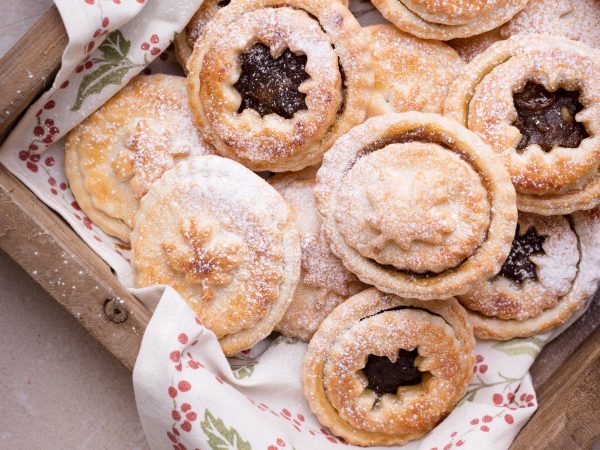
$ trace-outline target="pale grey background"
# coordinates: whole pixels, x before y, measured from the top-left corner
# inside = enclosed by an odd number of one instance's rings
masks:
[[[20,450],[39,449],[148,449],[136,411],[130,372],[88,334],[75,319],[42,290],[30,277],[5,254],[0,250],[0,449]],[[52,0],[0,0],[0,55],[4,54],[52,3]]]

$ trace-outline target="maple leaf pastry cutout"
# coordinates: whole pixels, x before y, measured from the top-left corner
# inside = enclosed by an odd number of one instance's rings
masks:
[[[398,177],[391,174],[383,175],[380,182],[367,188],[367,196],[375,212],[367,218],[367,223],[381,233],[371,243],[372,248],[377,251],[382,251],[388,241],[393,241],[404,251],[409,251],[413,242],[419,241],[437,245],[442,244],[448,235],[455,231],[456,224],[450,213],[447,180],[440,174],[417,171],[408,187],[398,186]]]
[[[162,247],[166,255],[167,263],[174,270],[185,273],[185,279],[187,283],[201,285],[201,300],[210,301],[214,296],[213,286],[220,286],[229,284],[232,280],[233,272],[239,267],[241,262],[239,257],[240,245],[235,243],[209,245],[213,234],[213,226],[201,226],[194,219],[182,225],[181,231],[186,241],[184,245],[174,241],[162,243]]]
[[[139,199],[146,194],[152,182],[159,178],[164,172],[174,167],[176,157],[188,155],[192,149],[188,146],[175,145],[172,135],[169,131],[158,131],[147,119],[141,119],[137,123],[133,132],[127,141],[127,149],[121,151],[111,165],[120,182],[130,180],[130,184],[135,197]]]

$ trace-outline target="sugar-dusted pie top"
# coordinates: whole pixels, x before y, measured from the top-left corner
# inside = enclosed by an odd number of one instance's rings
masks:
[[[217,335],[227,355],[249,348],[271,332],[276,323],[283,315],[290,301],[299,276],[300,264],[300,247],[297,233],[284,200],[262,179],[237,163],[223,158],[210,156],[189,159],[163,175],[142,200],[132,236],[132,261],[136,283],[140,287],[158,284],[168,284],[177,290],[188,302],[200,320]]]
[[[140,199],[148,190],[151,184],[165,172],[187,157],[213,153],[212,147],[204,141],[193,122],[188,103],[185,78],[171,75],[157,74],[136,77],[96,112],[71,131],[66,140],[65,169],[76,200],[91,220],[106,232],[128,242]]]
[[[505,5],[511,1],[507,0],[454,0],[450,1],[430,0],[402,0],[408,9],[430,22],[449,25],[463,25],[475,19],[479,16],[484,16]]]
[[[458,265],[472,254],[485,238],[487,228],[489,224],[489,204],[486,191],[479,176],[472,167],[457,155],[433,143],[410,142],[401,144],[393,144],[363,157],[349,171],[342,182],[336,210],[336,218],[347,243],[355,248],[363,255],[385,265],[391,265],[400,270],[408,270],[419,273],[432,272],[438,273]]]

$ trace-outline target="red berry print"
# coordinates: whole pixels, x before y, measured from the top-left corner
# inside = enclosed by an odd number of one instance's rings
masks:
[[[188,403],[183,403],[181,406],[181,410],[184,412],[186,412],[190,410],[191,409],[191,405]]]
[[[37,164],[34,163],[30,161],[29,160],[26,164],[26,167],[31,171],[35,173],[39,172],[38,171],[38,167]]]
[[[484,417],[483,415],[482,422],[487,423],[491,422],[493,420],[492,416],[488,415],[485,415]]]
[[[160,48],[156,47],[152,48],[151,52],[150,52],[152,56],[156,56],[157,55],[161,52]]]
[[[58,192],[55,188],[51,188],[53,189],[50,189],[50,191],[53,195],[57,195],[58,193]]]
[[[443,449],[444,450],[450,450],[448,449],[452,448],[452,444],[446,444]]]
[[[20,160],[25,161],[29,158],[29,152],[23,150],[19,152],[18,156]]]
[[[487,432],[489,431],[489,427],[484,425],[480,427],[480,430],[483,432]]]
[[[181,425],[181,427],[184,431],[189,432],[191,431],[192,426],[190,422],[186,420]]]
[[[63,89],[64,89],[69,86],[69,80],[67,80],[61,84],[60,88]]]
[[[184,333],[181,333],[178,337],[178,341],[182,344],[184,345],[187,344],[188,340],[188,336]]]
[[[35,163],[39,162],[41,157],[39,154],[33,154],[30,156],[30,160]]]
[[[487,372],[488,368],[489,367],[485,364],[482,364],[479,368],[480,373],[482,373],[482,374],[486,372]]]
[[[273,445],[269,445],[267,448],[267,450],[280,450],[276,447],[278,446]]]
[[[191,388],[191,384],[187,381],[183,380],[178,383],[178,389],[182,392],[186,392],[190,390]]]
[[[91,221],[87,216],[83,218],[83,222],[84,226],[90,230],[92,230],[93,226]]]
[[[180,363],[176,365],[175,368],[177,371],[181,372],[183,367],[182,364],[183,363]]]
[[[49,185],[52,186],[56,186],[56,180],[52,177],[51,176],[48,180]]]
[[[160,40],[158,35],[157,34],[153,34],[150,38],[150,42],[155,44],[159,42],[159,40]]]
[[[479,422],[479,420],[480,419],[476,418],[470,421],[471,426],[472,425],[477,425]]]
[[[172,353],[171,351],[169,358],[170,356],[171,361],[175,362],[176,363],[180,361],[180,356],[181,356],[179,351],[173,351]]]
[[[101,25],[102,23],[102,27],[107,28],[110,22],[110,21],[108,17],[104,17],[102,20]]]
[[[286,444],[285,443],[281,438],[279,438],[276,440],[276,444],[282,447],[285,447]]]
[[[457,434],[457,432],[455,431],[450,434],[451,437],[455,437]]]
[[[75,70],[76,73],[80,73],[84,70],[84,66],[82,65],[78,65]]]
[[[169,439],[170,440],[174,443],[178,442],[177,441],[177,438],[169,431],[167,431],[167,436]]]
[[[181,417],[180,413],[176,410],[172,410],[171,416],[175,421],[179,421],[181,418]]]
[[[150,48],[150,44],[146,42],[143,42],[141,45],[141,49],[145,51],[149,49]]]
[[[96,44],[92,41],[88,43],[85,50],[86,53],[90,53],[93,49],[95,45]]]
[[[54,166],[55,162],[54,158],[50,156],[45,159],[45,161],[44,161],[47,167],[50,167]]]
[[[92,61],[88,61],[84,64],[84,68],[87,70],[89,70],[92,66],[93,68],[93,63]]]
[[[143,4],[145,3],[145,0],[136,0],[138,3]]]
[[[188,419],[190,421],[195,421],[197,417],[197,414],[194,412],[190,412],[186,414],[186,419]]]
[[[177,390],[172,386],[171,385],[168,389],[168,393],[171,398],[175,398],[177,395]]]
[[[102,29],[98,28],[100,29],[96,29],[93,35],[93,38],[95,38],[99,37],[102,33]]]
[[[46,144],[51,144],[53,142],[53,138],[52,135],[48,135],[41,141]]]
[[[514,417],[512,415],[508,414],[507,413],[504,417],[505,422],[510,425],[514,423]]]
[[[460,440],[456,442],[456,446],[459,447],[463,445],[464,445],[465,441],[464,443],[464,440]]]
[[[74,201],[71,203],[71,207],[76,210],[79,211],[81,210],[81,208],[76,201]]]
[[[197,361],[193,360],[190,360],[188,364],[190,368],[194,369],[198,369],[200,366],[200,365]]]
[[[44,109],[51,109],[55,107],[55,102],[54,100],[50,100],[44,105]]]
[[[476,358],[476,363],[478,364],[482,362],[483,362],[484,359],[482,355],[477,355]]]
[[[53,126],[53,127],[50,128],[49,133],[52,135],[56,135],[60,133],[60,131],[58,127]]]
[[[33,132],[35,136],[39,137],[43,136],[45,132],[44,131],[43,127],[38,125],[34,128]]]
[[[29,149],[34,151],[38,149],[38,146],[34,144],[30,144],[28,148],[29,148]]]
[[[45,119],[44,124],[48,127],[50,127],[54,125],[54,120],[50,118],[46,118],[48,119]]]
[[[86,3],[90,5],[94,5],[95,1],[96,0],[84,0],[85,2]]]
[[[503,396],[501,394],[495,393],[497,394],[494,394],[492,399],[494,404],[497,405],[498,405],[502,404],[503,400]]]

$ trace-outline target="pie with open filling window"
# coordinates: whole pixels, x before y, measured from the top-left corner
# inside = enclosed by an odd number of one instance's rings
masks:
[[[325,156],[323,164],[318,172],[315,193],[318,208],[323,218],[323,229],[333,251],[350,271],[354,273],[364,282],[375,286],[384,291],[407,297],[423,299],[446,298],[466,292],[471,286],[496,274],[509,253],[517,218],[515,195],[508,173],[497,154],[473,133],[452,120],[433,114],[411,112],[374,117],[342,136]]]
[[[339,2],[324,0],[240,0],[231,3],[216,14],[206,27],[188,63],[188,87],[191,105],[197,125],[219,154],[238,161],[254,171],[294,171],[319,163],[323,155],[340,135],[364,120],[371,93],[373,75],[369,65],[369,55],[361,27],[348,9]]]
[[[310,407],[321,423],[350,443],[363,446],[376,445],[398,445],[419,438],[429,431],[449,413],[464,394],[472,375],[475,342],[471,326],[465,311],[455,299],[423,301],[407,299],[369,289],[350,298],[336,308],[324,321],[309,343],[303,367],[304,391]]]
[[[163,175],[150,189],[141,202],[131,239],[132,247],[132,262],[136,286],[142,287],[160,284],[170,285],[186,300],[204,325],[215,333],[225,354],[231,356],[252,346],[270,334],[289,306],[300,274],[300,242],[289,209],[280,195],[262,179],[236,162],[216,156],[202,156],[188,159]]]
[[[600,52],[580,43],[562,38],[532,35],[514,37],[497,43],[471,61],[465,70],[455,81],[445,105],[445,114],[457,120],[476,133],[503,157],[516,189],[519,210],[546,215],[567,214],[577,210],[593,208],[600,200]]]
[[[542,216],[520,212],[517,230],[509,256],[496,276],[480,284],[466,294],[461,295],[457,298],[468,310],[477,336],[486,339],[508,339],[542,333],[565,323],[573,314],[586,306],[594,294],[600,274],[600,220],[600,210],[596,209],[588,211],[577,212],[570,216]]]

